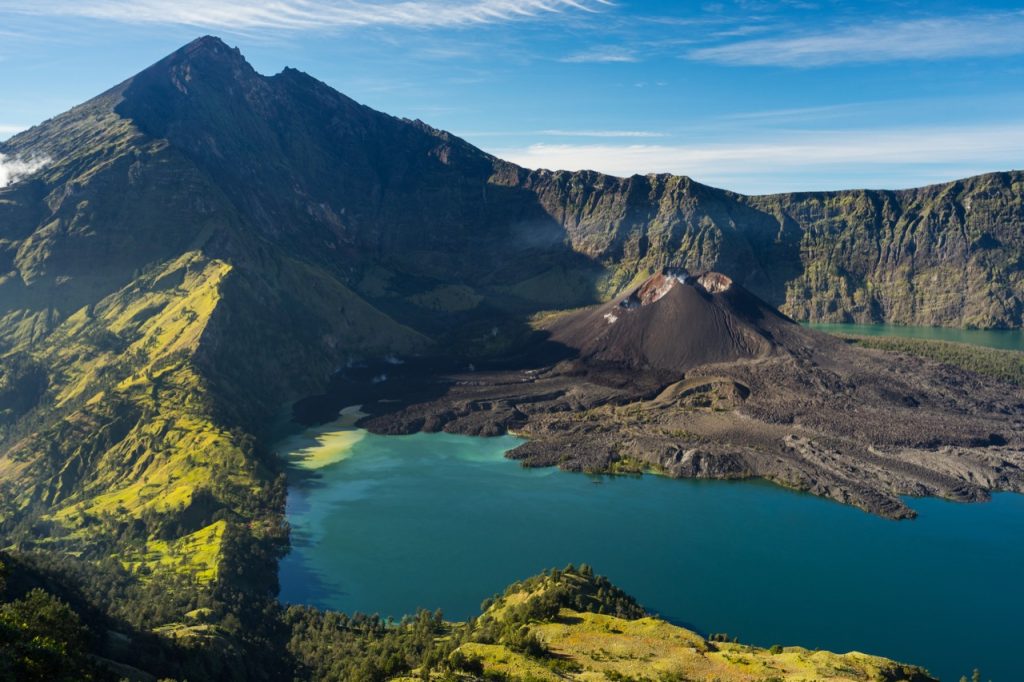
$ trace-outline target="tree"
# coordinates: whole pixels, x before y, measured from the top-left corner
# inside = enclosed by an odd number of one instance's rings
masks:
[[[13,679],[26,682],[41,681],[66,682],[95,679],[94,670],[86,655],[87,631],[81,624],[77,615],[63,602],[41,589],[33,589],[23,598],[0,606],[0,679]]]

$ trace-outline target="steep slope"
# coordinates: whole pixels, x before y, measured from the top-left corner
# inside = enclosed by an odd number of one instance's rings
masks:
[[[239,53],[208,37],[191,44],[131,80],[115,110],[153,138],[165,139],[208,173],[231,200],[247,226],[293,256],[315,263],[379,296],[392,288],[400,295],[419,293],[429,288],[460,284],[474,289],[513,285],[548,271],[587,267],[587,262],[563,246],[562,229],[546,215],[529,192],[488,182],[496,168],[505,165],[453,136],[422,124],[393,118],[360,105],[305,74],[289,68],[268,79],[254,72]]]
[[[0,243],[9,271],[0,280],[0,344],[4,410],[0,419],[2,499],[0,519],[5,535],[25,548],[44,545],[96,560],[115,550],[132,570],[184,572],[209,582],[218,575],[225,537],[239,533],[257,543],[281,543],[279,508],[272,502],[279,465],[252,440],[285,398],[315,391],[332,371],[359,353],[412,352],[427,345],[427,338],[366,303],[337,277],[340,266],[298,259],[265,238],[205,171],[165,139],[152,138],[117,112],[133,80],[12,140],[8,151],[31,148],[33,155],[51,160],[36,177],[0,190]]]
[[[37,383],[34,400],[9,416],[2,428],[7,446],[0,458],[5,521],[40,514],[63,529],[37,541],[70,549],[81,546],[87,555],[104,553],[94,539],[129,519],[141,520],[149,537],[172,542],[163,553],[144,547],[123,550],[128,556],[145,555],[144,562],[164,562],[167,554],[179,554],[206,578],[216,576],[225,510],[234,519],[276,514],[274,509],[259,509],[248,496],[272,482],[277,465],[259,462],[250,437],[243,435],[246,418],[273,405],[256,402],[236,408],[227,399],[240,397],[253,380],[241,376],[242,369],[219,358],[225,336],[240,334],[249,338],[250,329],[228,317],[240,302],[246,310],[260,310],[255,301],[245,299],[262,290],[249,284],[228,263],[192,252],[143,274],[126,287],[70,315],[41,344],[7,356],[4,363],[34,368],[26,379]],[[366,346],[363,334],[379,333],[382,348],[402,345],[405,332],[372,309],[354,302],[347,307],[355,319],[334,341],[353,347]],[[259,347],[250,347],[247,368],[276,358],[285,373],[289,368],[289,342],[283,340],[269,357],[261,358]],[[202,552],[174,551],[178,537],[202,532]],[[286,291],[289,283],[311,290],[319,282],[306,278],[266,288],[270,292]],[[288,381],[268,369],[256,380],[286,387]],[[332,306],[344,305],[344,289],[333,289]],[[271,313],[283,310],[272,299],[261,301]],[[245,315],[259,325],[267,320],[248,311]],[[231,352],[244,348],[234,340]]]
[[[124,135],[144,135],[201,170],[231,202],[247,225],[293,255],[318,262],[363,294],[429,326],[434,317],[410,298],[424,290],[459,285],[481,305],[566,307],[616,295],[666,267],[720,271],[797,319],[1018,327],[1024,314],[1020,297],[1024,183],[1020,173],[999,173],[917,190],[835,192],[746,197],[669,175],[614,178],[591,172],[528,171],[492,158],[453,136],[420,123],[393,118],[366,108],[291,68],[269,78],[256,74],[238,53],[215,39],[204,37],[79,110],[74,136],[64,121],[59,137],[46,133],[53,121],[7,142],[4,153],[28,158],[47,157],[56,160],[43,175],[49,178],[86,139],[116,128]]]
[[[35,177],[0,190],[0,239],[4,274],[0,281],[0,299],[3,303],[0,343],[10,349],[37,342],[70,314],[120,289],[150,263],[176,258],[189,249],[200,247],[226,225],[225,215],[218,211],[219,193],[202,173],[162,141],[148,139],[127,121],[112,112],[118,94],[115,90],[22,134],[7,144],[14,154],[29,148],[33,156],[50,160]]]
[[[981,327],[1019,327],[1023,320],[1021,252],[1024,246],[1024,176],[1020,172],[996,173],[919,189],[896,191],[852,191],[747,197],[701,185],[688,178],[664,175],[613,178],[599,174],[535,171],[504,180],[533,190],[550,215],[563,224],[575,250],[604,265],[610,273],[605,292],[612,295],[669,266],[696,272],[711,270],[723,272],[796,319]]]
[[[746,199],[750,206],[801,227],[801,274],[786,283],[785,311],[798,319],[896,323],[932,326],[1019,327],[1024,323],[1022,264],[1024,204],[1024,174],[1013,172],[984,175],[941,185],[902,191],[873,191],[786,195]]]

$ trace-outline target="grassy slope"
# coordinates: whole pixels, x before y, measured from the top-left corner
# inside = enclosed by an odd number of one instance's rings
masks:
[[[126,86],[122,85],[21,135],[9,144],[53,160],[35,179],[0,190],[0,374],[0,525],[6,541],[20,548],[44,547],[97,561],[113,555],[143,578],[157,572],[185,574],[206,585],[220,575],[225,537],[240,534],[254,541],[281,536],[281,502],[266,503],[277,496],[279,465],[257,441],[262,421],[286,400],[318,391],[336,366],[358,353],[408,352],[427,343],[425,338],[374,309],[330,272],[268,246],[206,172],[164,140],[150,138],[128,119],[115,113]]]
[[[306,266],[287,265],[279,271],[280,282],[255,282],[222,261],[193,252],[154,268],[112,295],[67,317],[42,343],[9,354],[47,369],[49,385],[34,407],[12,427],[12,446],[0,456],[0,471],[7,480],[7,517],[25,511],[49,524],[47,535],[34,543],[77,552],[126,524],[143,523],[142,536],[116,549],[124,564],[143,575],[164,569],[187,573],[206,583],[217,577],[226,522],[242,525],[256,536],[273,531],[280,509],[260,509],[256,502],[274,480],[275,466],[257,457],[253,439],[238,416],[220,406],[226,384],[245,394],[239,375],[228,375],[220,352],[238,353],[244,348],[249,364],[239,368],[243,373],[262,364],[288,364],[288,340],[272,348],[248,345],[252,326],[260,326],[284,304],[276,300],[242,322],[230,313],[240,299],[261,295],[254,287],[321,292],[306,299],[307,315],[329,321],[328,307],[337,319],[315,326],[325,345],[368,349],[372,341],[407,348],[419,342],[416,334],[387,320],[327,276]],[[326,376],[338,356],[325,347],[320,363],[295,372],[298,377]],[[249,378],[270,383],[287,381],[268,370]],[[218,372],[221,380],[215,390],[209,377]],[[248,395],[259,396],[266,386],[256,386]]]
[[[147,515],[173,515],[191,507],[201,489],[209,490],[214,498],[245,494],[257,486],[259,478],[240,447],[239,439],[213,420],[204,382],[190,361],[219,302],[219,290],[231,266],[192,253],[155,270],[96,305],[76,312],[54,331],[48,343],[29,353],[50,371],[51,382],[36,411],[44,427],[17,441],[0,459],[0,467],[26,467],[35,483],[13,494],[23,508],[42,501],[50,508],[44,517],[60,528],[52,541],[56,546],[86,545],[103,526]],[[147,542],[140,552],[126,548],[125,561],[139,569],[173,565],[195,572],[205,581],[215,576],[223,528],[223,522],[190,528],[189,538]],[[203,539],[201,551],[189,551],[198,547],[196,539]]]
[[[909,354],[965,369],[974,373],[1018,386],[1024,386],[1024,352],[987,348],[958,343],[944,341],[890,337],[872,337],[842,334],[841,336],[863,347]]]
[[[855,652],[840,654],[794,647],[760,648],[733,642],[710,641],[696,633],[641,613],[620,591],[586,571],[567,570],[542,575],[512,586],[470,626],[454,625],[455,631],[468,626],[472,632],[449,659],[469,662],[456,665],[471,679],[469,671],[499,679],[549,681],[568,680],[717,680],[721,682],[783,680],[807,682],[824,679],[853,682],[910,680],[920,682],[932,679],[922,669]],[[504,638],[516,630],[538,638],[545,653],[528,653]],[[535,605],[545,600],[557,604],[557,612]],[[430,679],[451,679],[435,673]],[[503,631],[496,637],[480,633]],[[512,625],[502,631],[496,625]]]
[[[496,671],[516,679],[527,677],[553,682],[566,679],[589,680],[671,680],[716,679],[722,682],[778,679],[806,682],[824,679],[854,682],[869,680],[911,679],[910,673],[899,676],[900,666],[887,659],[858,653],[838,654],[795,647],[770,650],[736,643],[710,642],[693,632],[654,618],[627,621],[616,617],[562,609],[557,622],[536,624],[530,629],[562,663],[561,671],[502,645],[466,644],[460,649],[464,654],[482,660],[485,671]]]

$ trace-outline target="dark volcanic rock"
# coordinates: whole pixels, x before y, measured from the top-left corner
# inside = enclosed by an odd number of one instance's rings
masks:
[[[762,357],[787,347],[805,348],[808,334],[799,326],[720,273],[708,273],[695,277],[678,270],[669,270],[648,279],[642,286],[596,309],[561,317],[550,325],[551,340],[574,350],[581,361],[603,363],[672,374],[677,374],[704,364]]]
[[[960,501],[985,500],[990,490],[1024,490],[1024,409],[1019,388],[983,381],[965,371],[903,355],[863,349],[795,324],[719,274],[693,278],[665,272],[611,303],[561,317],[548,324],[552,341],[564,344],[572,357],[543,368],[453,376],[443,396],[368,419],[368,428],[393,432],[418,429],[424,424],[451,432],[486,434],[512,430],[530,439],[509,455],[531,466],[557,466],[574,471],[616,471],[625,462],[637,462],[670,476],[694,478],[764,478],[896,519],[914,516],[900,496],[936,495]]]

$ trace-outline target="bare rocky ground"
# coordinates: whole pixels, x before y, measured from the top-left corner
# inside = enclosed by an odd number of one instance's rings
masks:
[[[567,350],[566,359],[527,369],[456,373],[435,377],[430,397],[410,405],[380,404],[364,426],[379,433],[405,433],[424,430],[491,436],[513,431],[528,440],[508,455],[530,466],[556,466],[573,471],[653,470],[672,477],[731,479],[759,477],[897,520],[916,515],[900,497],[936,496],[963,502],[986,501],[992,491],[1024,491],[1024,394],[1019,388],[994,382],[955,368],[901,354],[856,347],[836,338],[800,327],[738,287],[703,286],[695,279],[680,276],[674,283],[649,282],[628,296],[593,309],[558,318],[547,326],[552,339]]]

